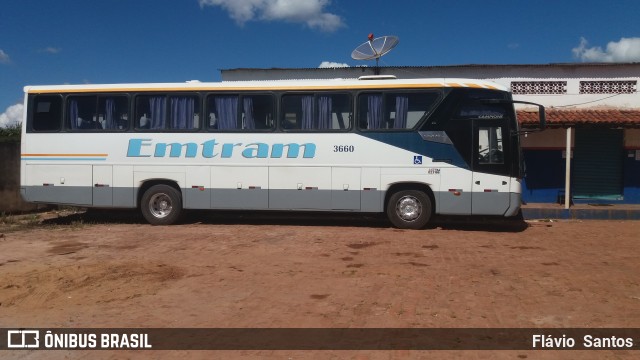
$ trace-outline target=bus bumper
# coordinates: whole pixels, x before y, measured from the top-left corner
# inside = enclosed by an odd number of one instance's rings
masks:
[[[520,209],[521,205],[521,199],[522,197],[520,193],[510,193],[510,202],[509,207],[506,211],[504,215],[506,217],[511,217],[517,215]]]
[[[25,202],[29,202],[30,201],[27,196],[27,188],[25,187],[20,187],[20,194],[22,198]]]

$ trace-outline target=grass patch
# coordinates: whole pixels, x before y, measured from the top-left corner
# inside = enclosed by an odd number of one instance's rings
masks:
[[[35,213],[22,214],[0,213],[0,233],[7,233],[19,231],[24,231],[37,229],[58,228],[62,226],[75,230],[84,228],[88,223],[83,219],[84,211],[80,208],[69,207],[65,209]]]
[[[4,212],[0,214],[0,232],[5,233],[26,230],[38,228],[42,226],[41,222],[42,218],[40,214],[12,215],[12,214]]]

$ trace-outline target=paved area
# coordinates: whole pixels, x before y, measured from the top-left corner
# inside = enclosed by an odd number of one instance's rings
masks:
[[[523,204],[522,211],[525,219],[571,219],[594,220],[640,220],[640,205],[634,204],[579,204],[571,205],[569,209],[565,209],[565,205],[545,203],[533,203],[524,205]]]

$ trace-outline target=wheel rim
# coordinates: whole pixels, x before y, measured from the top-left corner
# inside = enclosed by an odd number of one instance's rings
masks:
[[[151,198],[149,202],[149,209],[151,214],[156,218],[163,218],[167,216],[171,213],[172,209],[172,202],[170,196],[164,193],[157,193],[159,194],[154,194]]]
[[[396,212],[399,218],[405,221],[414,221],[419,218],[422,213],[422,205],[420,201],[416,197],[407,195],[399,199],[396,204]]]

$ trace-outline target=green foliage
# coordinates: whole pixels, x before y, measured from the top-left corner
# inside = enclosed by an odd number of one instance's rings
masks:
[[[21,137],[21,124],[17,124],[4,128],[0,128],[0,141],[12,141],[19,142]]]

